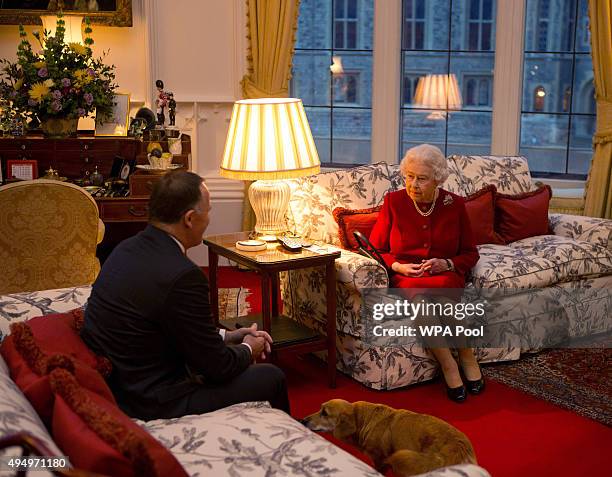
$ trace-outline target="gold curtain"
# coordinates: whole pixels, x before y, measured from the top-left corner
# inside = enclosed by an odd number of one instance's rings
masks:
[[[300,0],[247,0],[248,51],[247,55],[248,71],[241,81],[242,89],[244,98],[278,97],[286,97],[288,93],[288,87],[290,79]],[[255,223],[255,218],[246,193],[251,182],[245,182],[245,199],[243,209],[243,230],[252,230]]]
[[[597,109],[596,130],[593,140],[594,151],[585,191],[585,215],[612,219],[612,51],[612,0],[589,0],[589,13],[595,92]]]

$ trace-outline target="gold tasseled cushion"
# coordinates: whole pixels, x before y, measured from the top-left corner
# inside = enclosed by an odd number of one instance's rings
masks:
[[[2,265],[0,273],[0,294],[51,289],[90,284],[94,281],[101,267],[95,255],[97,246],[105,231],[100,228],[98,207],[92,197],[82,189],[74,185],[55,181],[35,180],[16,183],[0,187],[0,261]]]

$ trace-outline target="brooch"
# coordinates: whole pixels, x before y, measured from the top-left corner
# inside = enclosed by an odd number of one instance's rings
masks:
[[[443,200],[443,205],[448,205],[453,203],[453,199],[451,195],[447,194],[445,196]]]

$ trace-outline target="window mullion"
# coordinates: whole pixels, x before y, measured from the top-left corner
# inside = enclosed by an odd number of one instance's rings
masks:
[[[400,124],[399,118],[401,67],[401,28],[402,22],[397,20],[402,17],[402,0],[374,0],[374,23],[372,89],[372,113],[371,162],[385,161],[391,163],[396,163],[398,159]]]
[[[519,138],[521,114],[521,93],[523,60],[525,0],[498,0],[496,31],[495,68],[493,91],[493,108],[491,154],[516,155],[519,151],[520,142]]]

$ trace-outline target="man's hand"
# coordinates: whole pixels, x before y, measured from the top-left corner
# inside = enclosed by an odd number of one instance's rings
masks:
[[[264,337],[266,344],[265,349],[268,354],[271,350],[271,345],[273,341],[270,335],[265,331],[257,329],[257,324],[253,323],[249,328],[245,327],[230,331],[226,331],[224,341],[229,344],[239,344],[243,342],[245,337],[249,335],[256,337]]]
[[[270,347],[265,338],[261,336],[257,337],[247,334],[244,338],[242,342],[247,344],[251,347],[252,351],[252,357],[254,361],[258,359],[266,359],[266,354],[265,349]]]

